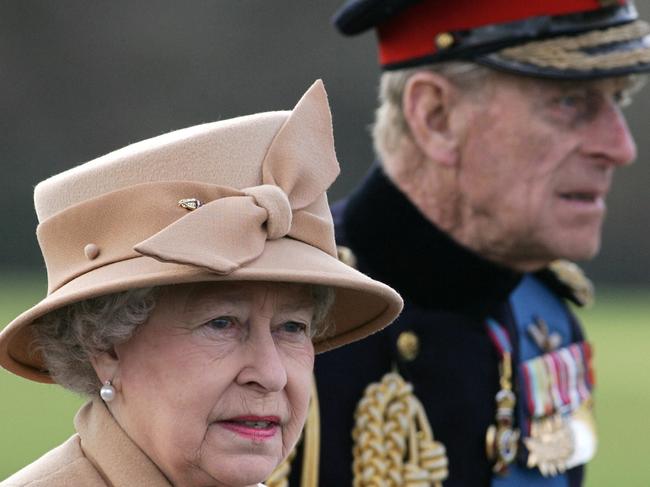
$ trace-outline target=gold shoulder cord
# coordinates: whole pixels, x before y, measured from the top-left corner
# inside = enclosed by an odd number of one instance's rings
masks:
[[[303,460],[301,478],[301,487],[317,487],[318,483],[320,444],[320,419],[318,395],[314,377],[312,379],[312,393],[308,415],[303,434]],[[288,487],[289,483],[288,480],[291,469],[291,463],[295,457],[298,446],[296,446],[289,455],[274,471],[266,482],[267,487]]]
[[[385,375],[380,382],[369,384],[357,408],[355,415],[356,424],[353,430],[353,487],[442,487],[442,482],[448,476],[446,451],[441,443],[434,441],[432,432],[428,419],[421,403],[412,392],[412,385],[406,382],[398,373],[393,372]]]

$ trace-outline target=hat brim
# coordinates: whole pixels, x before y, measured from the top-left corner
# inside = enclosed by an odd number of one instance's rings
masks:
[[[588,80],[650,72],[650,28],[646,22],[641,20],[600,31],[592,31],[575,35],[570,35],[535,41],[509,47],[487,54],[476,56],[471,60],[491,68],[516,74],[541,78],[575,80]]]
[[[383,328],[397,317],[402,307],[402,301],[399,295],[389,287],[366,276],[326,253],[297,240],[284,238],[267,242],[263,254],[254,261],[228,275],[219,275],[198,267],[162,262],[144,256],[114,263],[93,270],[74,279],[55,291],[11,322],[0,334],[0,365],[13,373],[35,381],[49,383],[53,382],[42,361],[40,354],[33,350],[34,339],[31,326],[37,319],[55,310],[74,303],[95,297],[138,288],[207,281],[260,281],[302,283],[329,286],[335,289],[336,297],[331,311],[332,325],[325,334],[314,340],[315,351],[320,353],[362,338]]]

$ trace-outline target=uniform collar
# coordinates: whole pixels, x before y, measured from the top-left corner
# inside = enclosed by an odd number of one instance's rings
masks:
[[[342,217],[344,238],[355,254],[361,270],[397,289],[406,299],[424,307],[464,311],[483,315],[495,311],[496,307],[503,302],[520,281],[521,274],[491,262],[458,244],[426,219],[386,176],[379,166],[375,165],[362,184],[348,199]]]

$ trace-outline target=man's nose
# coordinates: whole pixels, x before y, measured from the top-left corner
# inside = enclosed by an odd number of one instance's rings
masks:
[[[637,152],[635,143],[625,118],[620,108],[614,100],[605,100],[602,105],[597,115],[590,123],[583,146],[584,151],[591,157],[609,165],[622,166],[630,164],[636,159]]]
[[[287,380],[287,373],[286,368],[280,351],[269,329],[264,332],[256,333],[251,336],[246,346],[244,361],[242,369],[238,375],[237,380],[241,385],[248,385],[261,390],[263,392],[274,392],[282,390],[286,386]]]

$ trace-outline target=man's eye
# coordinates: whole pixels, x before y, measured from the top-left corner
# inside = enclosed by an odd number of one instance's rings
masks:
[[[551,107],[555,116],[566,122],[571,124],[589,120],[598,113],[600,107],[601,101],[598,97],[588,92],[577,92],[573,93],[567,93],[559,96],[553,100]]]
[[[220,330],[224,330],[234,326],[235,322],[234,318],[225,316],[219,317],[211,320],[206,323],[206,327],[207,326],[213,329]]]
[[[586,96],[581,94],[568,94],[557,98],[555,101],[557,105],[564,108],[577,109],[583,108],[586,104]]]

